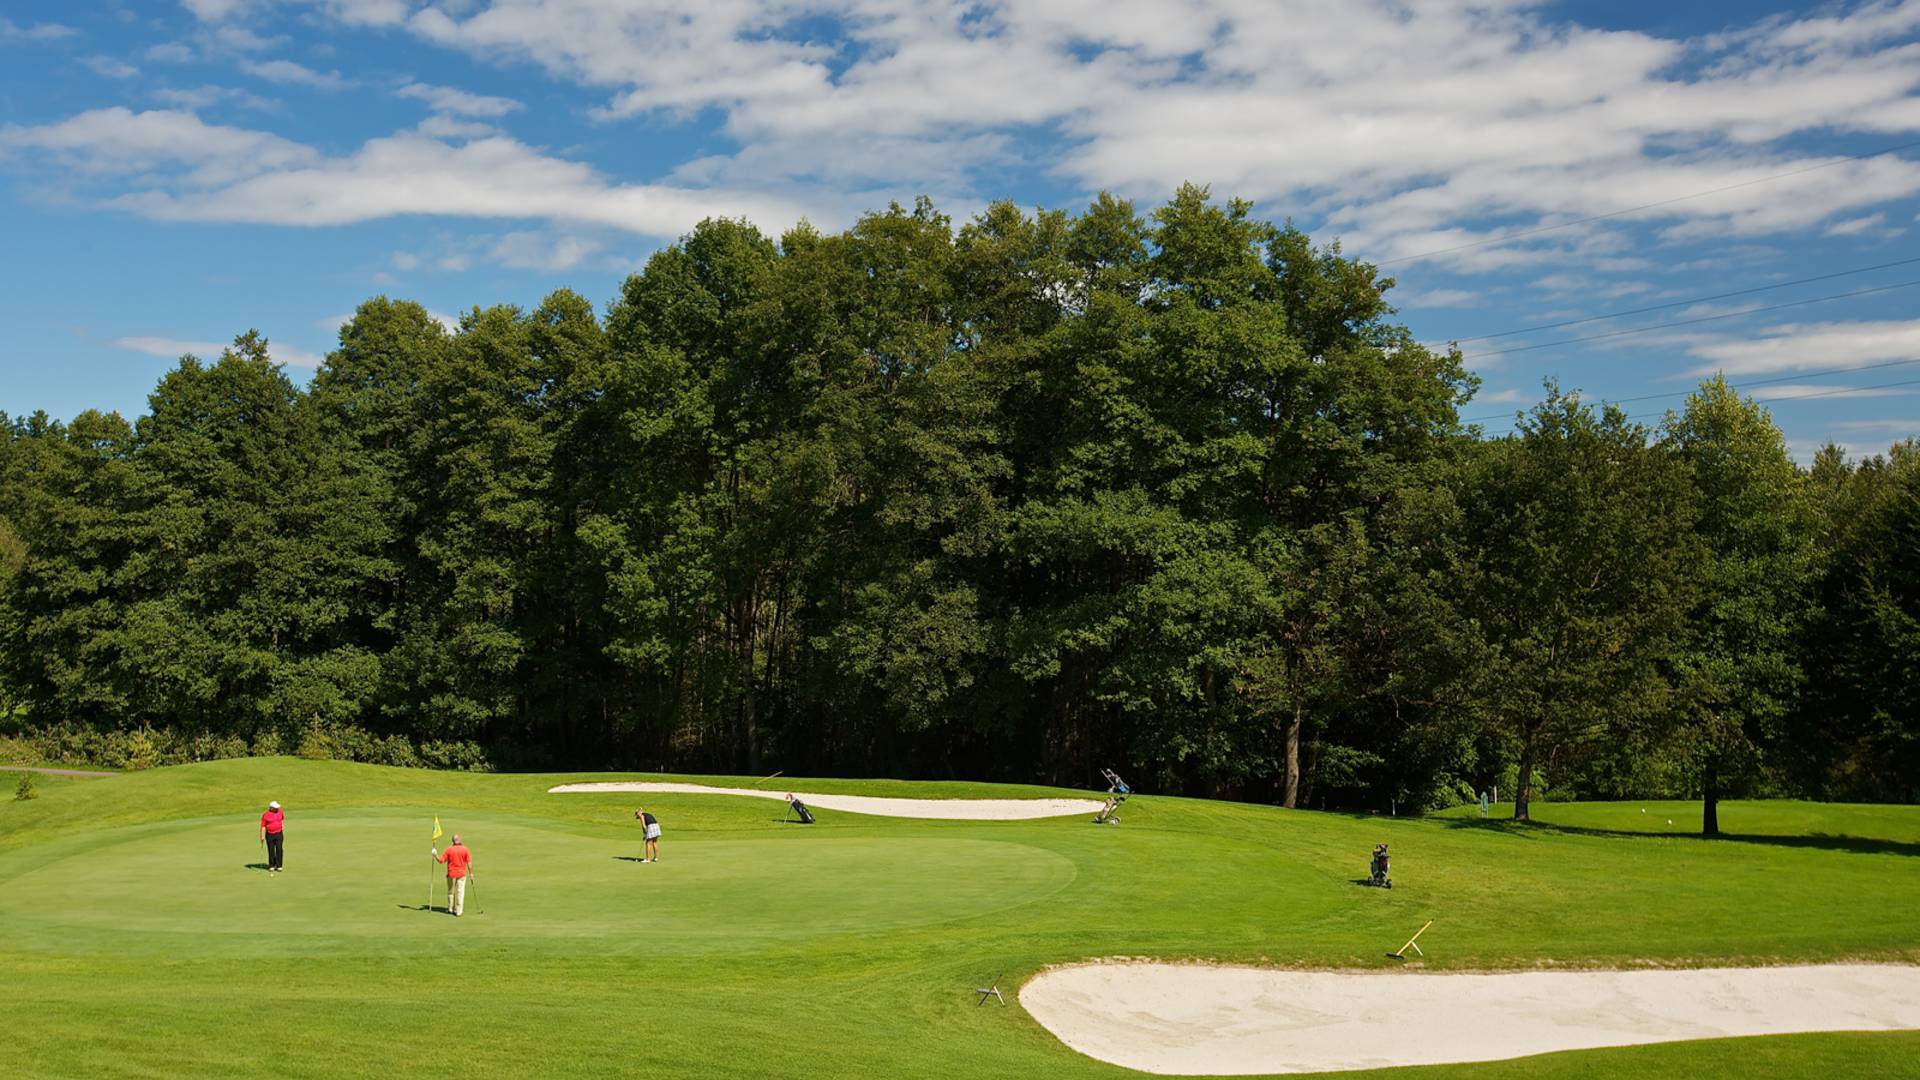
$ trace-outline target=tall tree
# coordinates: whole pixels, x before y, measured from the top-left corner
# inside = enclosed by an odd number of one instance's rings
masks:
[[[1518,433],[1487,448],[1466,491],[1471,538],[1480,562],[1467,603],[1491,646],[1485,660],[1470,676],[1488,720],[1514,739],[1518,770],[1514,818],[1527,821],[1535,772],[1544,758],[1664,714],[1670,684],[1662,663],[1677,642],[1688,606],[1687,580],[1695,560],[1690,548],[1692,513],[1682,470],[1647,444],[1648,432],[1613,405],[1598,409],[1550,385],[1546,399],[1521,420]]]
[[[1816,520],[1807,480],[1788,455],[1784,438],[1761,405],[1739,397],[1721,376],[1703,382],[1678,415],[1668,415],[1662,434],[1663,444],[1686,469],[1694,493],[1695,531],[1702,544],[1685,636],[1675,654],[1676,706],[1684,712],[1683,735],[1700,778],[1704,836],[1719,835],[1718,802],[1723,792],[1759,776],[1765,749],[1779,740],[1783,722],[1796,703],[1802,674],[1798,652],[1816,558]]]

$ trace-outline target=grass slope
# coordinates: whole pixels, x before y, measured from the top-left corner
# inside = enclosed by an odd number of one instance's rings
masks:
[[[1812,961],[1857,957],[1920,962],[1920,808],[1731,803],[1722,826],[1744,839],[1709,842],[1664,832],[1699,820],[1696,804],[1545,805],[1534,827],[1480,819],[1476,810],[1424,820],[1367,818],[1144,796],[1129,804],[1123,826],[1096,829],[1083,818],[1001,823],[921,822],[822,812],[814,828],[780,825],[778,803],[718,796],[548,795],[551,784],[595,777],[485,776],[273,759],[211,763],[54,786],[29,803],[0,803],[0,1076],[392,1077],[452,1068],[466,1077],[1111,1077],[1131,1075],[1069,1052],[1014,1006],[977,1008],[968,990],[1004,970],[1008,989],[1045,964],[1123,954],[1372,968],[1426,919],[1430,968]],[[1506,1063],[1398,1071],[1395,1076],[1494,1077],[1920,1075],[1920,1033],[1745,1039],[1563,1054]],[[466,920],[424,910],[432,814],[475,849],[477,879]],[[944,797],[1060,794],[1044,788],[876,781],[779,780],[802,790]],[[272,878],[258,870],[257,811],[271,797],[288,806],[288,873]],[[667,829],[661,864],[637,864],[636,801],[655,811]],[[1370,845],[1384,838],[1396,851],[1394,891],[1357,887]]]

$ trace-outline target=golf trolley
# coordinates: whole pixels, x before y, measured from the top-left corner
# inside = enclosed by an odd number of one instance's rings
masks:
[[[1110,784],[1105,804],[1094,820],[1094,824],[1118,824],[1117,809],[1127,800],[1131,793],[1130,787],[1112,769],[1102,769],[1103,776]]]
[[[1381,842],[1374,850],[1370,863],[1368,885],[1392,889],[1392,884],[1389,876],[1390,860],[1387,844]]]

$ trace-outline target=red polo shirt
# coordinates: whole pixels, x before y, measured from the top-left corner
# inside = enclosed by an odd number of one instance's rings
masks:
[[[267,834],[280,834],[283,830],[284,811],[275,809],[270,809],[261,816],[261,827]]]
[[[447,865],[447,877],[452,878],[463,878],[468,875],[471,858],[469,850],[462,844],[456,844],[448,847],[436,858]]]

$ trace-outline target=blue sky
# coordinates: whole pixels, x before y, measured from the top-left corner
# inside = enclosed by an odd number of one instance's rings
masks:
[[[85,4],[11,0],[0,11],[0,411],[68,416],[90,406],[136,413],[171,360],[257,326],[298,379],[330,348],[337,319],[374,293],[412,298],[451,318],[474,304],[531,303],[562,285],[604,304],[650,253],[708,215],[746,216],[775,234],[802,217],[837,228],[865,210],[924,193],[961,219],[995,198],[1070,208],[1107,189],[1150,206],[1190,179],[1385,266],[1403,317],[1425,341],[1460,340],[1485,388],[1465,412],[1496,430],[1551,377],[1655,418],[1702,374],[1719,369],[1769,403],[1801,459],[1829,439],[1865,454],[1920,431],[1920,260],[1920,243],[1920,0],[1830,4],[1352,0],[1028,0],[969,3],[814,0],[195,0]],[[1463,339],[1644,307],[1658,310],[1529,334]]]

